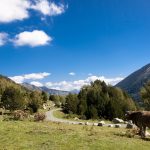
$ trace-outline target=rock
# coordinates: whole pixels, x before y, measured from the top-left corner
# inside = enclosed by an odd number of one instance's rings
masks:
[[[98,126],[98,123],[93,123],[93,126]]]
[[[150,136],[150,134],[147,130],[145,134],[146,136]]]
[[[126,121],[123,123],[127,124],[130,123]]]
[[[76,117],[75,116],[74,120],[77,121],[80,119]]]
[[[128,129],[133,129],[134,125],[130,123],[128,123],[126,127]]]
[[[114,125],[110,124],[109,123],[108,127],[114,127]]]
[[[106,122],[102,121],[98,123],[98,126],[104,126],[106,124],[104,123]]]
[[[120,124],[116,124],[115,127],[116,128],[120,128],[122,126]]]
[[[86,122],[85,125],[90,125],[89,122]]]
[[[115,118],[111,121],[116,124],[117,123],[124,123],[124,121],[123,120],[118,118]]]
[[[84,125],[84,123],[83,122],[79,122],[79,125]]]

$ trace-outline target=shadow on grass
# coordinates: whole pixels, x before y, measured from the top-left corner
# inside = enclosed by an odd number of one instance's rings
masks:
[[[150,137],[140,138],[142,137],[138,134],[140,133],[136,131],[139,131],[134,129],[132,130],[128,130],[125,132],[118,133],[114,133],[115,136],[117,136],[129,138],[140,139],[146,141],[150,141]]]

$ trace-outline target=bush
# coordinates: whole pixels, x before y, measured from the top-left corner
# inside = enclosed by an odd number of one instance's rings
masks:
[[[39,112],[35,114],[34,117],[34,121],[44,121],[46,117],[47,116],[43,113],[39,113]]]
[[[21,110],[18,110],[14,111],[13,115],[13,119],[16,120],[25,120],[23,119],[28,118],[28,114]]]

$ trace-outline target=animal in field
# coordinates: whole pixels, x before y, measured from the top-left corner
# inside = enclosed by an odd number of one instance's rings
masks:
[[[135,124],[140,130],[140,132],[139,132],[142,138],[144,138],[146,135],[146,127],[149,127],[150,129],[150,111],[128,111],[125,116],[126,116],[127,121],[128,120],[132,120],[133,124]]]

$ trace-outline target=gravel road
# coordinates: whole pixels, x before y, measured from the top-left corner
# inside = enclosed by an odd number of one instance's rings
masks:
[[[60,111],[62,109],[59,108],[57,109],[53,109],[47,112],[46,113],[46,121],[58,122],[70,124],[78,124],[85,125],[85,122],[77,121],[72,121],[58,118],[57,118],[52,114],[56,111]],[[93,125],[97,126],[97,123],[88,123],[88,125]],[[120,126],[125,128],[126,126],[126,124],[120,124],[122,125]],[[106,124],[103,126],[108,126],[111,124]],[[114,126],[116,125],[112,123]]]

